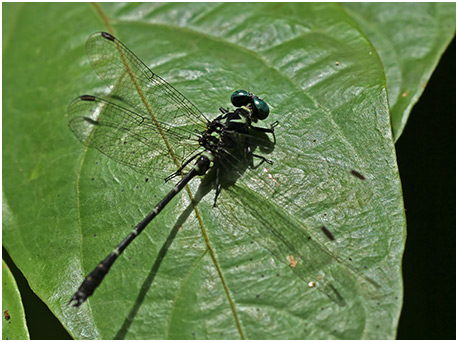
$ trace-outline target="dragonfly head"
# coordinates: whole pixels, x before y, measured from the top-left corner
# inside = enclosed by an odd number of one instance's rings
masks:
[[[234,106],[239,107],[246,107],[250,108],[251,114],[252,114],[250,119],[254,122],[257,122],[257,120],[263,120],[267,118],[269,114],[269,107],[266,102],[257,96],[244,90],[237,90],[232,93],[231,98],[231,102]]]

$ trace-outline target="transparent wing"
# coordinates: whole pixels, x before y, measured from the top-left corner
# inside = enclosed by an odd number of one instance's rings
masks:
[[[273,161],[273,166],[265,162],[256,168],[245,167],[249,165],[239,157],[232,157],[224,161],[231,164],[232,180],[224,187],[217,204],[220,213],[223,229],[235,229],[228,234],[240,234],[240,230],[244,230],[252,239],[270,251],[281,261],[290,265],[291,269],[303,280],[305,288],[315,288],[321,291],[340,306],[346,305],[346,299],[352,291],[363,291],[376,296],[380,285],[362,272],[359,268],[363,263],[360,249],[368,248],[368,256],[372,249],[362,237],[372,233],[370,229],[373,209],[373,193],[370,182],[360,173],[355,171],[356,166],[311,156],[277,143],[271,152],[264,156]],[[366,245],[358,245],[359,240]]]
[[[111,96],[116,98],[142,113],[148,113],[154,121],[166,122],[171,125],[182,126],[204,125],[208,121],[198,108],[170,84],[153,72],[131,51],[121,42],[109,33],[101,32],[89,36],[86,47],[88,58],[97,74],[112,90]]]
[[[153,170],[164,170],[164,175],[175,172],[178,167],[173,155],[180,165],[185,158],[199,147],[197,141],[198,135],[192,131],[160,122],[154,122],[150,115],[131,111],[115,104],[90,95],[85,95],[75,99],[68,105],[67,112],[70,128],[77,138],[85,145],[98,150],[117,162],[131,167],[141,173],[147,173]],[[173,152],[169,152],[169,147],[173,148]],[[160,136],[165,136],[166,141]]]

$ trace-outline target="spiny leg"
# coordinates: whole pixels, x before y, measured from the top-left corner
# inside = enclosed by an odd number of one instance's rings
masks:
[[[216,172],[216,181],[215,179],[216,185],[216,191],[214,201],[214,205],[212,206],[216,207],[217,199],[221,191],[220,176],[220,167],[217,167]]]
[[[190,158],[175,172],[165,178],[165,182],[167,182],[175,177],[180,175],[183,169],[193,160],[197,157],[201,155],[201,153],[198,153]]]

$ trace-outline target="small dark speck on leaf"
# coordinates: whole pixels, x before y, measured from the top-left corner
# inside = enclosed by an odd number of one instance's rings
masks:
[[[256,298],[259,298],[260,297],[259,293],[257,296],[256,294]]]
[[[145,178],[145,182],[148,182],[149,179],[147,178]]]

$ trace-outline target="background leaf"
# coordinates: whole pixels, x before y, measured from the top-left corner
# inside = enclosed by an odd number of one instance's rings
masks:
[[[344,3],[343,6],[352,18],[357,22],[361,29],[376,49],[383,63],[387,81],[388,96],[390,105],[392,128],[395,141],[399,139],[404,129],[413,106],[418,100],[439,60],[455,33],[456,19],[456,3],[411,3],[398,6],[388,3]]]
[[[6,263],[2,259],[2,339],[17,340],[30,339],[29,333],[27,328],[25,315],[20,293],[15,280]]]
[[[362,135],[353,141],[367,170],[380,180],[377,197],[387,207],[380,214],[379,227],[391,226],[385,235],[374,240],[394,242],[384,252],[388,262],[374,273],[388,271],[392,283],[383,290],[394,294],[384,300],[382,309],[368,310],[366,325],[347,330],[337,323],[332,303],[323,301],[306,316],[290,309],[288,302],[302,303],[294,293],[301,293],[304,284],[296,284],[290,293],[267,276],[254,283],[259,290],[276,289],[283,306],[276,307],[269,301],[250,306],[236,303],[246,337],[321,338],[390,338],[394,337],[401,302],[400,261],[404,241],[402,203],[390,132],[383,70],[374,51],[338,6],[330,4],[295,5],[263,4],[246,5],[186,4],[105,5],[101,8],[84,5],[33,5],[22,6],[14,23],[25,23],[10,29],[4,43],[6,72],[4,80],[9,86],[4,95],[4,135],[11,147],[4,155],[6,214],[13,219],[9,225],[4,224],[4,243],[33,288],[75,337],[84,338],[237,338],[241,337],[215,269],[195,221],[190,217],[181,231],[172,229],[187,202],[185,196],[162,214],[155,223],[156,231],[151,229],[122,258],[88,304],[77,312],[65,305],[82,278],[165,193],[171,187],[150,180],[106,159],[95,151],[85,151],[70,134],[64,114],[66,105],[75,95],[107,92],[92,71],[85,58],[84,43],[90,33],[107,29],[107,23],[113,26],[117,35],[149,65],[179,89],[208,115],[219,106],[228,103],[227,95],[236,88],[244,87],[266,98],[276,114],[285,113],[282,118],[285,131],[295,127],[294,119],[314,112],[335,114],[352,110],[356,122],[338,122],[339,128],[348,135]],[[292,273],[263,248],[255,244],[248,252],[258,266],[271,270],[272,275],[281,270],[280,282],[292,284]],[[331,134],[319,137],[324,151],[332,153]],[[297,126],[305,136],[313,137],[313,127]],[[376,328],[379,312],[389,312],[381,327]],[[217,233],[218,226],[206,217],[206,224]],[[303,136],[293,140],[305,149]],[[44,14],[51,26],[42,28]],[[190,318],[197,321],[182,329]],[[232,292],[250,293],[235,287]],[[317,120],[321,128],[332,128]],[[168,249],[164,241],[174,241]],[[335,146],[337,157],[342,146]],[[156,256],[166,254],[162,262]],[[370,305],[378,306],[373,297]]]

